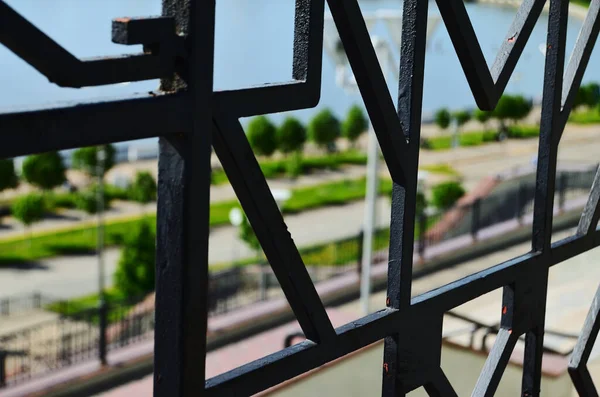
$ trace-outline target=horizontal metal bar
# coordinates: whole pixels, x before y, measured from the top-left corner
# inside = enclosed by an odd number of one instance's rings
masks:
[[[175,59],[171,57],[161,57],[149,54],[102,58],[89,60],[80,60],[73,55],[11,8],[4,2],[0,0],[0,42],[17,55],[49,79],[49,81],[63,87],[72,87],[76,88],[152,79],[168,76],[175,72]]]
[[[0,113],[0,136],[3,140],[0,150],[0,157],[6,158],[35,153],[139,139],[171,134],[189,130],[189,120],[190,108],[186,106],[187,94],[159,94],[150,93],[126,98],[120,98],[89,103],[76,103],[64,106]]]
[[[319,102],[320,98],[320,90],[316,91],[312,89],[309,84],[303,81],[292,81],[285,83],[279,83],[267,84],[262,86],[230,90],[218,91],[214,93],[215,97],[215,101],[221,109],[227,109],[228,113],[237,117],[246,117],[265,114],[296,110],[315,107]]]

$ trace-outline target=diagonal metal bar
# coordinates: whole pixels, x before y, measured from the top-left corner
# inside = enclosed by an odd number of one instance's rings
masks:
[[[430,397],[453,397],[458,396],[445,374],[440,367],[433,375],[432,380],[424,385],[424,387]]]
[[[576,234],[580,236],[589,235],[595,230],[598,224],[598,220],[600,219],[600,166],[599,166],[594,177],[589,196],[583,211],[578,225]]]
[[[545,0],[525,0],[521,5],[502,45],[490,72],[464,4],[462,0],[436,0],[440,13],[448,31],[468,82],[479,107],[485,110],[493,110],[503,92],[529,38],[545,4]]]
[[[578,90],[580,86],[586,69],[600,31],[600,20],[599,16],[600,10],[600,0],[591,0],[588,11],[568,64],[564,79],[562,95],[561,126],[560,130],[562,135],[565,126],[567,122]]]
[[[473,397],[485,396],[486,397],[494,395],[516,343],[518,339],[518,335],[512,334],[512,331],[505,328],[501,328],[498,334],[493,347],[489,354],[472,394]]]
[[[523,370],[522,381],[522,395],[527,396],[536,397],[540,396],[541,389],[542,367],[542,362],[544,350],[543,342],[544,338],[544,328],[543,324],[539,324],[537,327],[526,332],[525,337],[525,346]]]
[[[543,95],[536,177],[536,191],[534,201],[534,219],[533,224],[532,247],[533,251],[542,251],[548,255],[551,241],[555,184],[558,147],[561,125],[561,90],[556,87],[562,87],[568,19],[568,3],[561,0],[550,0],[549,23],[551,27],[548,31]]]
[[[587,364],[591,351],[597,338],[600,327],[600,318],[598,315],[600,311],[600,286],[596,292],[585,320],[582,331],[576,344],[569,362],[569,368],[580,368]]]
[[[413,298],[411,310],[403,311],[388,308],[364,317],[337,329],[337,344],[316,344],[311,341],[306,341],[210,379],[206,383],[208,396],[237,395],[250,395],[273,386],[368,345],[381,339],[399,332],[407,321],[414,321],[414,313],[425,316],[429,313],[442,313],[448,311],[490,291],[515,282],[518,277],[520,267],[536,267],[551,266],[575,256],[584,249],[590,249],[600,246],[600,233],[595,233],[592,240],[579,237],[571,237],[553,244],[553,250],[550,261],[538,253],[530,253],[497,265]]]
[[[580,396],[598,396],[597,390],[587,368],[587,363],[592,349],[597,338],[600,327],[600,320],[598,316],[600,309],[600,286],[594,297],[586,318],[582,331],[579,337],[569,362],[569,373],[576,389]]]
[[[392,178],[396,183],[404,185],[407,171],[408,146],[404,132],[387,87],[386,81],[377,58],[371,39],[359,6],[357,0],[328,0],[330,9],[361,94]]]
[[[93,102],[76,103],[60,106],[8,112],[0,112],[0,135],[4,137],[0,150],[0,157],[6,158],[28,154],[59,150],[146,138],[177,133],[186,130],[191,111],[187,105],[187,93],[162,94],[158,92]]]
[[[75,87],[92,86],[152,79],[169,76],[175,72],[175,57],[166,60],[158,56],[147,54],[85,60],[78,59],[11,8],[4,1],[0,0],[0,42],[48,78],[52,82],[63,87]]]
[[[239,120],[220,114],[214,117],[214,149],[254,230],[263,250],[306,337],[317,343],[335,341],[335,332],[303,262],[274,199],[264,176],[248,142]]]
[[[580,397],[598,397],[598,393],[590,373],[586,365],[585,366],[576,370],[569,368],[569,374],[572,380],[576,390]]]

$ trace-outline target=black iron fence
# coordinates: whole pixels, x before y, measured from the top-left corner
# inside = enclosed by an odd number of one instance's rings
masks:
[[[0,317],[13,315],[38,309],[42,309],[47,305],[57,300],[56,298],[38,292],[34,292],[30,294],[24,294],[16,296],[6,297],[0,299]]]

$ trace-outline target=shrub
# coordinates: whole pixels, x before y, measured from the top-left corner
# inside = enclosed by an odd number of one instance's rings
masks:
[[[255,154],[269,157],[274,153],[277,148],[276,128],[266,116],[259,116],[252,119],[248,125],[247,132],[247,138]]]
[[[302,150],[306,141],[307,137],[306,129],[304,127],[298,119],[288,116],[277,130],[277,145],[280,151],[286,154]]]
[[[135,179],[134,183],[130,186],[129,197],[133,200],[142,204],[146,204],[155,200],[157,195],[157,186],[156,182],[153,177],[149,172],[138,172]]]
[[[303,171],[303,165],[302,156],[300,152],[296,152],[286,160],[286,171],[288,176],[294,179],[301,175]]]
[[[26,228],[31,226],[34,223],[40,221],[43,217],[46,210],[46,203],[44,197],[38,194],[28,194],[17,199],[13,204],[11,209],[13,216],[23,224]]]
[[[98,154],[99,146],[95,146],[91,147],[86,147],[75,150],[72,155],[73,168],[81,170],[91,176],[98,176]],[[103,175],[115,165],[115,155],[116,151],[113,145],[103,145],[104,150]]]
[[[259,241],[255,234],[255,233],[246,216],[244,214],[242,222],[239,227],[239,238],[243,241],[252,249],[258,253],[261,248]]]
[[[136,297],[154,290],[155,284],[155,265],[156,257],[155,253],[156,247],[155,234],[150,226],[149,222],[141,222],[135,231],[125,238],[125,243],[114,277],[115,286],[126,295],[130,297]]]
[[[508,130],[508,136],[511,138],[515,138],[519,139],[536,137],[539,136],[539,132],[540,130],[539,126],[511,126]]]
[[[62,158],[58,152],[48,152],[43,154],[28,156],[23,163],[23,175],[26,181],[39,188],[45,190],[49,190],[61,185],[66,181],[65,168]]]
[[[18,180],[17,176],[15,172],[14,163],[12,159],[0,159],[0,191],[2,191],[11,188],[16,188],[18,185]]]
[[[342,125],[342,130],[343,136],[347,138],[351,142],[353,147],[358,138],[367,130],[368,126],[368,120],[363,111],[359,106],[355,105],[349,109],[347,116]]]
[[[324,109],[317,114],[311,121],[308,128],[308,134],[311,140],[321,148],[331,148],[335,142],[335,141],[340,135],[340,125],[339,121],[332,113],[329,109]]]
[[[98,187],[96,184],[91,186],[87,189],[76,194],[76,201],[75,199],[76,208],[90,215],[96,214],[99,210],[98,201]],[[103,191],[103,205],[105,209],[110,207],[110,199],[106,192],[107,191]]]
[[[451,115],[450,113],[447,109],[444,108],[440,109],[436,112],[434,117],[436,125],[443,130],[445,130],[450,125],[451,119]]]
[[[459,182],[445,182],[437,185],[432,188],[432,203],[436,208],[441,209],[446,209],[452,206],[465,194],[465,190]]]

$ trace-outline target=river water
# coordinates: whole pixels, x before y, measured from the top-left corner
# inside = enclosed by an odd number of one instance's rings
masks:
[[[230,89],[271,82],[289,81],[291,73],[294,0],[217,0],[215,64],[215,89]],[[157,15],[161,13],[160,0],[4,0],[10,5],[63,46],[78,57],[86,57],[140,52],[139,46],[131,48],[110,42],[111,19],[116,17]],[[157,88],[158,82],[154,81],[79,89],[58,88],[4,47],[0,45],[0,109],[33,105],[59,101],[81,100],[87,98],[117,96],[135,92],[146,92]],[[452,108],[475,107],[474,101],[444,25],[440,24],[431,36],[426,58],[423,111],[428,114],[443,106]],[[519,93],[536,98],[542,94],[544,58],[539,48],[546,41],[547,14],[543,14],[532,35],[507,89],[508,93]],[[514,8],[480,4],[468,4],[467,8],[487,61],[491,64],[516,12]],[[341,117],[352,103],[362,103],[359,95],[347,93],[335,84],[335,65],[324,55],[321,102],[317,108],[329,107]],[[383,8],[390,9],[402,8],[399,0],[362,0],[361,7],[367,11]],[[567,55],[571,50],[582,24],[581,20],[573,17],[569,21]],[[600,80],[600,60],[593,54],[584,81]],[[388,38],[386,26],[382,23],[375,26],[372,32]],[[315,108],[296,112],[296,116],[305,120],[315,113]],[[439,14],[434,2],[430,2],[431,16]],[[390,84],[391,97],[396,97],[397,84]],[[280,119],[283,115],[273,115],[274,120]]]

